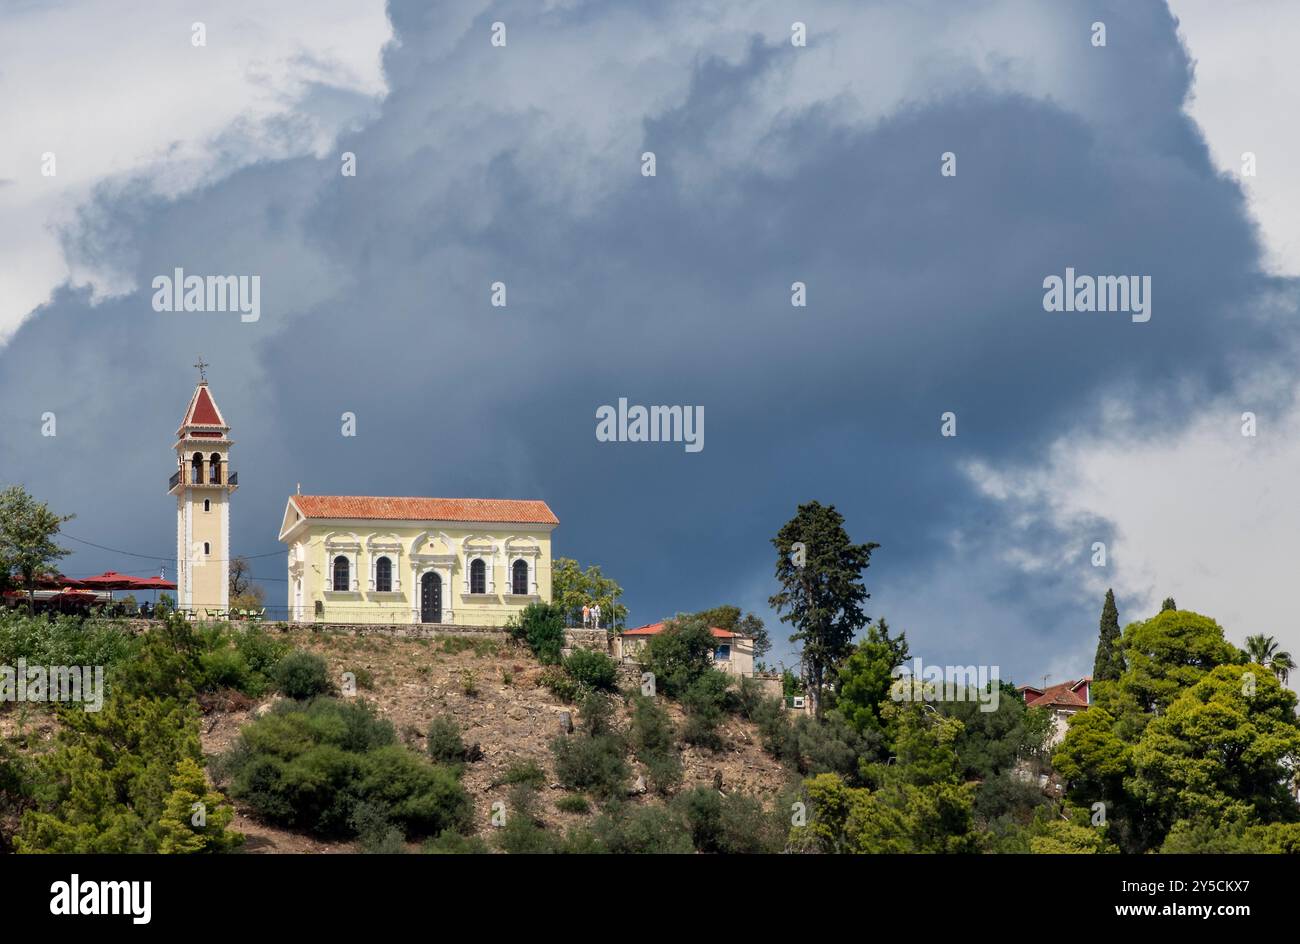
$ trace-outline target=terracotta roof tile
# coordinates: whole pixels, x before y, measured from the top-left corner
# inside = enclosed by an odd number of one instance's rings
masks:
[[[306,518],[371,519],[536,524],[558,525],[558,519],[543,500],[478,499],[454,499],[442,498],[293,495],[291,499]]]
[[[1032,707],[1047,707],[1051,706],[1074,707],[1087,707],[1089,703],[1073,691],[1080,685],[1083,680],[1066,682],[1048,686],[1041,695],[1027,700],[1026,705]]]
[[[225,423],[206,383],[200,383],[196,388],[187,409],[180,428],[183,429],[188,426],[201,426],[225,428]]]
[[[631,629],[623,630],[622,636],[646,636],[655,635],[662,631],[664,627],[663,621]],[[737,638],[739,634],[717,627],[710,627],[711,634],[717,638]]]

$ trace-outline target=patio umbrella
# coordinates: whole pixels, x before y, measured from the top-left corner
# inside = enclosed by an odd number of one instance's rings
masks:
[[[110,601],[113,601],[112,590],[124,590],[141,589],[142,578],[137,577],[112,571],[107,571],[102,574],[84,578],[80,582],[83,588],[106,590],[110,592]]]
[[[134,586],[139,589],[152,589],[155,591],[154,602],[156,605],[159,590],[177,590],[177,584],[160,576],[160,577],[141,578]]]

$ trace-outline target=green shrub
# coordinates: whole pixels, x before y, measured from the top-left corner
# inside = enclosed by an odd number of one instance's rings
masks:
[[[552,667],[543,671],[539,679],[539,684],[547,688],[561,701],[567,703],[572,703],[578,699],[582,690],[578,682],[566,672],[558,668]]]
[[[427,739],[427,749],[430,756],[436,763],[451,764],[460,763],[465,760],[467,750],[462,738],[458,724],[450,716],[436,716],[430,723]]]
[[[269,678],[276,665],[293,649],[289,640],[277,636],[254,624],[232,633],[236,650],[244,657],[251,672]]]
[[[98,713],[72,709],[60,711],[62,726],[54,749],[36,760],[31,806],[23,815],[16,845],[19,852],[74,853],[146,853],[221,850],[238,842],[238,836],[224,831],[232,813],[223,796],[207,789],[202,777],[197,713],[190,702],[135,696],[119,691],[109,696]],[[197,837],[179,818],[195,799],[207,803],[209,833]]]
[[[381,815],[406,835],[435,835],[449,829],[463,830],[471,823],[471,804],[453,769],[434,765],[397,743],[393,727],[364,702],[343,702],[325,697],[308,702],[280,702],[273,711],[244,727],[234,748],[222,760],[217,769],[230,779],[230,793],[271,822],[328,835],[356,835],[359,825],[374,824]]]
[[[564,644],[564,617],[562,609],[558,606],[544,603],[529,604],[518,616],[511,617],[507,624],[507,629],[513,637],[522,641],[531,649],[538,660],[544,664],[558,664],[561,660],[561,654]]]
[[[533,759],[519,760],[511,764],[501,778],[498,783],[512,785],[523,785],[533,790],[539,790],[546,785],[547,779],[544,769]]]
[[[722,672],[711,670],[690,683],[681,694],[681,702],[687,713],[682,737],[686,742],[716,751],[723,750],[724,744],[718,729],[725,712],[731,705],[730,681]]]
[[[634,698],[629,739],[637,757],[646,767],[650,785],[660,794],[668,794],[680,785],[683,775],[681,760],[675,745],[674,728],[667,712],[655,698],[639,695]]]
[[[573,651],[564,661],[564,666],[569,675],[581,685],[593,690],[611,691],[616,687],[617,677],[617,663],[605,653],[581,648]]]
[[[586,814],[590,812],[590,804],[586,797],[580,794],[567,794],[556,801],[556,808],[562,812],[574,814]]]
[[[623,737],[612,729],[612,703],[608,696],[592,694],[585,699],[581,707],[580,731],[571,736],[559,736],[552,743],[557,778],[564,787],[573,790],[587,791],[604,799],[611,799],[623,796],[631,770],[626,760],[627,744]]]
[[[641,661],[644,668],[655,675],[657,690],[670,697],[680,697],[697,679],[714,672],[712,660],[714,640],[706,621],[699,617],[680,617],[668,621],[660,632],[652,636],[642,652]]]
[[[680,812],[663,806],[639,806],[625,804],[607,811],[594,821],[590,829],[605,851],[616,854],[687,854],[694,851],[689,827]]]
[[[704,853],[738,854],[747,853],[773,853],[781,851],[785,844],[786,828],[779,814],[767,814],[757,800],[739,792],[724,796],[717,791],[706,787],[697,787],[676,797],[671,804],[687,821],[695,850]]]
[[[537,813],[534,793],[527,785],[519,784],[510,791],[506,808],[506,821],[496,834],[496,844],[504,851],[511,854],[528,854],[551,853],[558,851],[559,844],[553,836],[545,830],[544,825]]]
[[[332,691],[332,686],[327,663],[321,656],[300,649],[287,655],[275,666],[273,677],[279,690],[288,697],[297,700],[305,700]]]
[[[254,692],[249,690],[259,687],[252,681],[252,674],[245,657],[235,648],[222,648],[200,653],[199,658],[201,670],[198,687],[202,690],[212,690],[225,688],[234,689],[252,694],[260,694],[260,690]]]

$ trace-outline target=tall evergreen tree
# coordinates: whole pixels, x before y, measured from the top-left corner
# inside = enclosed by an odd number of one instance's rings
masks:
[[[1163,601],[1160,612],[1177,610],[1177,605],[1173,597],[1168,597]]]
[[[823,685],[831,681],[837,668],[851,654],[854,634],[869,622],[862,606],[869,597],[861,576],[877,543],[853,544],[843,526],[844,518],[835,508],[815,501],[798,506],[796,516],[784,525],[772,541],[778,553],[776,576],[782,588],[768,603],[779,612],[781,621],[791,623],[794,629],[789,641],[801,644],[803,677],[815,711],[820,717]]]
[[[1121,634],[1117,609],[1112,588],[1107,590],[1100,621],[1099,638],[1094,662],[1093,677],[1094,681],[1117,681],[1124,671],[1124,662],[1120,646]]]

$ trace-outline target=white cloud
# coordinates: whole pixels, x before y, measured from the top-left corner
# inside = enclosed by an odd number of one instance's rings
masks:
[[[1293,171],[1300,148],[1300,127],[1293,117],[1300,112],[1300,67],[1295,50],[1295,38],[1300,32],[1300,6],[1290,0],[1253,0],[1249,3],[1224,3],[1220,0],[1170,0],[1170,9],[1179,18],[1182,37],[1196,63],[1196,77],[1187,111],[1203,130],[1216,165],[1242,183],[1262,232],[1269,267],[1278,275],[1300,276],[1300,217],[1294,210],[1300,199],[1300,178]],[[1257,177],[1241,177],[1242,152],[1254,152],[1257,162]]]
[[[142,175],[159,194],[176,195],[217,178],[241,165],[291,150],[316,153],[331,140],[344,116],[327,113],[296,117],[291,141],[276,130],[276,122],[292,113],[311,83],[320,83],[373,98],[385,92],[379,52],[391,34],[381,0],[337,0],[268,4],[254,0],[234,0],[218,5],[181,5],[163,0],[108,6],[83,1],[8,9],[0,20],[0,127],[6,131],[0,158],[0,213],[7,223],[0,231],[0,259],[7,276],[0,284],[0,344],[64,281],[92,286],[98,298],[128,289],[120,273],[77,269],[64,258],[58,235],[99,184]],[[207,46],[199,49],[191,44],[191,24],[198,20],[207,26]],[[45,152],[55,153],[57,176],[42,177],[40,160]],[[239,147],[229,147],[231,128],[239,130]]]
[[[1169,595],[1181,606],[1216,618],[1237,645],[1253,632],[1274,635],[1292,652],[1300,652],[1300,623],[1296,618],[1292,589],[1298,562],[1296,535],[1300,534],[1300,504],[1293,500],[1294,483],[1300,475],[1300,411],[1293,408],[1273,411],[1236,398],[1214,404],[1186,429],[1171,437],[1138,436],[1116,429],[1089,436],[1066,436],[1056,443],[1045,466],[1005,470],[973,465],[968,471],[986,495],[1022,512],[1027,524],[1044,520],[1062,530],[1065,552],[1085,550],[1101,536],[1094,523],[1101,518],[1114,526],[1107,567],[1082,576],[1100,599],[1106,585],[1116,588],[1123,622],[1149,617]],[[1242,436],[1242,413],[1257,412],[1257,436]],[[1021,562],[1023,569],[1032,573],[1042,561]]]

